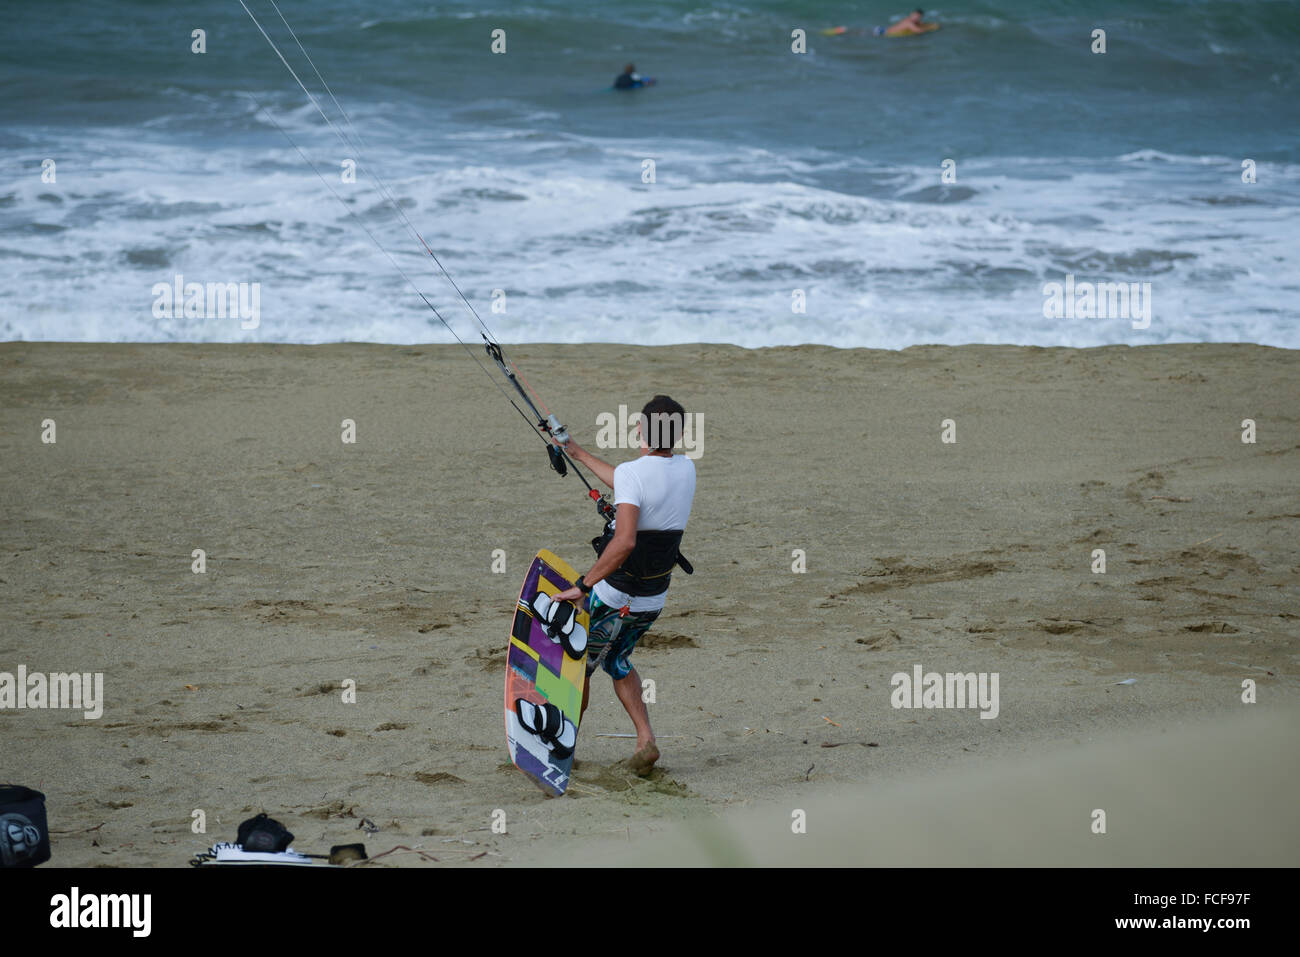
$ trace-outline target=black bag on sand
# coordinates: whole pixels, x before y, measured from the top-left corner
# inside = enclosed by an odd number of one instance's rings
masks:
[[[21,785],[0,785],[0,868],[34,867],[50,859],[51,853],[44,794]]]
[[[245,821],[238,827],[237,842],[245,851],[262,852],[280,852],[289,848],[295,836],[278,822],[263,813]]]

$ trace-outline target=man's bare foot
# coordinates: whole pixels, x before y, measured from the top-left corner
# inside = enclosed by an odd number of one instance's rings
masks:
[[[637,750],[629,762],[630,769],[641,778],[648,775],[659,758],[660,753],[655,742],[652,741],[643,747]]]

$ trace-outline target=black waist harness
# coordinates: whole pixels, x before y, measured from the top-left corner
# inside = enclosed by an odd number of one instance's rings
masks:
[[[693,573],[693,565],[678,551],[684,530],[638,530],[634,549],[619,569],[604,579],[613,587],[629,595],[641,597],[661,594],[669,588],[673,568],[679,564],[688,575]],[[607,529],[603,535],[591,543],[599,556],[612,537],[612,529]]]

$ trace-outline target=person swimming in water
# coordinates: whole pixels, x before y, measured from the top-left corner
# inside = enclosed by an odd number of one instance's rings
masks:
[[[916,9],[906,17],[896,22],[886,29],[876,28],[877,34],[887,36],[899,36],[923,33],[937,28],[938,24],[924,21],[924,10]]]
[[[625,90],[637,89],[654,84],[653,78],[644,78],[637,73],[634,64],[628,63],[621,74],[614,80],[614,89]]]

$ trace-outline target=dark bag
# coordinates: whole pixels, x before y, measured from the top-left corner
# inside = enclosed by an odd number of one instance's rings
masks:
[[[33,867],[51,859],[51,851],[44,795],[40,792],[19,785],[0,785],[0,868]]]
[[[245,821],[238,827],[237,842],[245,851],[264,852],[280,852],[289,848],[295,836],[278,822],[263,813]]]

